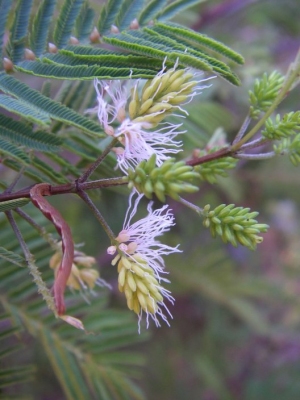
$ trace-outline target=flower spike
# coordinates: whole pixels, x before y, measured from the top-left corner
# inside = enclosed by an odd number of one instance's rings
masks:
[[[146,314],[147,329],[149,325],[149,316],[153,319],[157,327],[160,326],[158,316],[169,325],[167,315],[173,318],[164,301],[164,297],[173,304],[174,300],[169,291],[161,285],[161,281],[169,282],[159,274],[166,273],[162,256],[181,251],[177,247],[171,247],[163,244],[155,239],[157,237],[168,231],[174,224],[174,218],[167,205],[157,210],[152,210],[152,202],[147,206],[148,215],[137,222],[131,223],[132,220],[136,213],[140,201],[143,195],[138,195],[133,204],[132,199],[137,193],[133,192],[130,197],[129,202],[129,207],[127,211],[123,228],[116,239],[116,245],[108,247],[108,253],[112,255],[118,252],[112,262],[113,265],[118,264],[118,278],[119,290],[124,293],[127,300],[127,306],[139,316],[139,331],[143,312]]]

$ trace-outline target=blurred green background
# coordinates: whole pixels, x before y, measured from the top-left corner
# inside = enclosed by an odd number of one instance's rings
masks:
[[[267,400],[272,399],[295,400],[300,398],[300,307],[299,297],[300,291],[300,227],[299,220],[300,178],[299,171],[285,158],[277,158],[269,161],[239,162],[236,170],[227,178],[221,179],[214,185],[203,183],[198,194],[190,197],[191,201],[200,206],[207,204],[233,203],[259,211],[258,221],[268,223],[271,227],[255,253],[241,247],[235,248],[223,244],[220,239],[213,240],[191,211],[176,203],[170,203],[176,215],[176,226],[168,238],[172,244],[180,243],[181,255],[168,256],[165,267],[170,271],[171,289],[177,303],[171,309],[174,318],[170,328],[152,329],[152,336],[141,349],[147,358],[143,384],[149,400]],[[229,0],[225,1],[208,1],[184,13],[177,21],[224,42],[243,55],[247,63],[237,71],[243,82],[242,87],[236,88],[218,79],[213,81],[212,88],[196,99],[190,107],[189,133],[185,138],[186,157],[192,148],[204,146],[217,127],[222,126],[228,134],[228,140],[233,139],[248,111],[247,95],[256,77],[274,70],[284,73],[295,56],[300,44],[300,5],[298,0],[282,1]],[[299,88],[281,105],[280,112],[299,110]]]
[[[164,325],[158,329],[151,325],[148,334],[143,333],[139,344],[134,347],[146,358],[137,380],[149,400],[267,400],[271,399],[296,400],[300,398],[300,248],[299,172],[287,158],[278,158],[266,161],[239,162],[236,169],[213,185],[203,182],[198,193],[186,199],[200,206],[210,204],[214,207],[222,203],[232,203],[261,212],[257,221],[270,224],[270,228],[256,252],[223,244],[220,239],[213,239],[193,212],[174,202],[169,203],[176,216],[176,227],[161,240],[172,245],[180,244],[181,254],[169,256],[165,261],[171,283],[168,287],[176,299],[175,305],[169,307],[173,317],[170,328]],[[213,85],[189,105],[190,116],[185,122],[188,132],[184,137],[184,156],[188,157],[194,148],[203,148],[217,128],[223,128],[229,141],[233,139],[248,112],[248,91],[257,77],[274,70],[284,73],[295,56],[300,42],[300,0],[209,0],[182,13],[176,21],[221,41],[242,54],[246,60],[245,65],[236,71],[242,81],[242,87],[235,87],[217,77]],[[102,277],[113,285],[107,308],[113,307],[127,311],[125,299],[117,291],[117,275],[106,253],[108,240],[95,219],[79,200],[70,197],[70,201],[60,198],[53,200],[72,227],[76,243],[85,243],[84,252],[97,258]],[[127,204],[127,191],[123,189],[121,195],[114,191],[102,191],[96,203],[107,218],[114,232],[121,230]],[[38,355],[40,366],[35,392],[36,399],[64,399],[54,376],[48,374],[47,364],[41,349],[35,347],[34,352]],[[279,112],[296,111],[299,107],[299,89],[297,89],[281,104]],[[95,9],[101,4],[97,1],[91,1]]]

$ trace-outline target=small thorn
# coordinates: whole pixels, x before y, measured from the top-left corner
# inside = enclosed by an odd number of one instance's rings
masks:
[[[111,25],[111,31],[110,29],[111,33],[119,34],[118,33],[120,32],[117,26],[113,25]]]
[[[52,43],[49,42],[48,47],[49,52],[52,53],[57,53],[58,51],[58,49],[56,45]]]
[[[3,66],[5,71],[8,72],[12,72],[13,70],[13,65],[12,61],[8,58],[4,57],[6,58],[3,58]]]
[[[27,48],[25,50],[25,59],[28,60],[35,60],[36,58],[36,57],[33,51]]]
[[[94,27],[91,33],[89,38],[90,38],[91,43],[98,43],[100,39],[100,34],[97,28],[95,27]]]
[[[79,41],[76,37],[72,36],[70,38],[70,43],[73,45],[75,45],[79,44]]]
[[[139,24],[137,19],[136,18],[132,20],[129,27],[130,29],[135,30],[140,28]]]

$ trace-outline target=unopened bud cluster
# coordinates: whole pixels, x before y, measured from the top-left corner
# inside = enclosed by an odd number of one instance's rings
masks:
[[[191,193],[198,191],[198,187],[190,183],[188,183],[198,177],[198,175],[191,166],[187,166],[183,161],[176,162],[171,158],[167,160],[159,167],[156,166],[156,156],[152,155],[148,161],[143,161],[134,169],[128,169],[128,183],[129,188],[136,188],[139,193],[143,193],[147,198],[151,199],[154,193],[161,202],[166,202],[166,196],[169,196],[176,200],[179,200],[179,194],[184,192]]]
[[[187,72],[183,69],[176,70],[173,68],[164,73],[159,74],[153,79],[147,81],[142,90],[141,97],[139,94],[136,86],[132,89],[131,100],[129,104],[129,115],[131,120],[135,122],[149,122],[153,128],[168,115],[172,113],[179,105],[185,103],[192,92],[193,88],[197,85],[197,81],[191,81],[193,74]]]
[[[96,259],[94,257],[88,256],[81,252],[75,250],[74,255],[74,260],[72,266],[71,273],[69,277],[67,282],[67,286],[71,289],[80,291],[88,289],[92,290],[96,285],[101,286],[105,286],[105,282],[100,278],[99,272],[91,267],[96,263]],[[59,267],[61,263],[62,255],[62,251],[58,250],[51,258],[49,264],[54,271],[56,277]]]
[[[300,164],[300,133],[293,138],[294,139],[288,138],[286,138],[281,141],[273,146],[274,151],[277,155],[281,155],[288,154],[290,160],[294,166],[296,166]]]
[[[279,114],[276,115],[275,122],[270,118],[268,118],[265,124],[265,128],[262,132],[262,136],[267,139],[272,140],[280,140],[297,134],[300,130],[300,111],[295,112],[291,112],[286,114],[281,118]]]
[[[130,258],[124,255],[122,256],[118,255],[113,262],[118,262],[118,285],[120,292],[124,292],[127,302],[128,308],[133,311],[138,315],[140,315],[142,309],[145,313],[149,313],[153,315],[158,311],[159,303],[163,303],[163,296],[161,292],[163,289],[155,277],[153,269],[144,261],[142,257],[138,255],[134,255]]]
[[[207,181],[212,184],[217,182],[218,176],[224,177],[228,176],[227,170],[235,168],[236,164],[238,160],[232,157],[225,157],[220,159],[216,159],[194,167],[194,171],[198,172],[199,176],[202,180]],[[199,157],[209,153],[204,152],[199,153]]]
[[[281,74],[274,70],[269,76],[266,72],[261,79],[256,79],[254,86],[253,91],[249,91],[250,113],[250,117],[256,119],[258,118],[260,113],[265,111],[271,106],[283,84],[284,78]]]
[[[261,243],[263,239],[259,234],[267,231],[269,225],[263,224],[259,224],[254,218],[260,213],[256,212],[250,212],[249,208],[236,207],[232,204],[228,205],[222,204],[213,210],[210,210],[210,205],[205,205],[203,212],[204,219],[203,223],[205,227],[209,228],[213,237],[220,236],[225,243],[229,242],[235,246],[239,243],[253,250],[255,249],[257,244]]]

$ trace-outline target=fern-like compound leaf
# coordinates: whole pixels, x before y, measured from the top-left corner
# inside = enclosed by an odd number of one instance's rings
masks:
[[[14,14],[13,24],[11,29],[8,51],[11,59],[15,64],[23,58],[27,36],[27,33],[32,4],[32,0],[18,0],[18,2]]]
[[[19,267],[25,267],[26,265],[25,259],[21,256],[20,255],[6,249],[2,247],[0,247],[0,257],[1,259],[13,264],[17,265]],[[2,207],[4,203],[10,203],[14,202],[15,206],[11,208],[7,208],[6,210],[2,209],[4,211],[12,209],[18,207],[20,207],[28,203],[29,199],[17,199],[18,200],[13,200],[8,202],[4,202],[0,203],[0,207]],[[19,203],[20,201],[19,205],[16,205],[18,201]],[[24,201],[26,200],[26,203]]]
[[[25,165],[30,163],[30,160],[27,154],[17,146],[12,143],[0,138],[0,154],[5,157],[11,158],[22,163],[24,165],[25,163]]]
[[[76,37],[81,43],[88,42],[89,36],[94,26],[95,12],[89,5],[87,1],[86,0],[83,4],[75,24],[75,33]]]
[[[7,201],[0,202],[0,212],[3,212],[11,210],[16,208],[21,207],[27,204],[30,200],[27,198],[18,198],[20,199],[15,199]],[[3,248],[0,248],[0,259],[1,257],[3,258],[1,254],[1,249]]]
[[[175,1],[163,8],[161,12],[160,11],[156,17],[159,21],[166,21],[171,19],[176,15],[188,8],[198,4],[206,0],[178,0],[176,1]]]
[[[111,26],[115,24],[115,21],[123,2],[122,0],[108,0],[104,6],[103,7],[100,14],[98,25],[98,29],[101,35],[106,34],[110,32]]]
[[[119,29],[121,31],[129,28],[131,22],[135,19],[142,9],[144,5],[145,1],[146,0],[124,0],[118,14],[117,14],[114,25],[116,25]]]
[[[50,64],[32,61],[24,61],[18,65],[17,70],[37,76],[60,79],[77,80],[90,80],[96,78],[105,80],[106,79],[120,79],[139,78],[148,79],[155,76],[156,72],[149,69],[134,68],[126,67],[121,68],[115,67],[104,67],[80,65],[74,66]],[[95,124],[91,121],[91,125]],[[96,130],[99,131],[100,127]]]
[[[46,47],[47,41],[50,25],[52,20],[56,2],[56,0],[43,0],[39,5],[38,9],[33,19],[31,26],[31,31],[29,37],[29,44],[31,49],[38,58],[42,54]]]
[[[59,147],[62,143],[61,139],[55,135],[44,131],[37,131],[33,132],[31,128],[26,124],[3,115],[0,115],[0,135],[6,139],[28,148],[40,151],[57,151]]]
[[[79,114],[65,106],[50,99],[36,90],[30,88],[25,84],[19,81],[13,77],[2,73],[0,73],[0,89],[5,92],[17,98],[21,101],[25,102],[30,106],[35,108],[42,113],[47,113],[50,117],[54,119],[76,127],[90,134],[100,137],[102,136],[100,127],[93,121]]]
[[[0,0],[0,66],[1,68],[2,60],[2,54],[3,38],[5,31],[7,19],[10,8],[12,4],[12,0]]]
[[[54,42],[59,49],[66,46],[70,38],[73,27],[75,26],[76,20],[79,14],[84,0],[65,0],[60,11],[59,16],[57,20],[53,35]]]
[[[177,37],[186,39],[197,46],[208,48],[239,64],[243,64],[244,60],[242,56],[234,51],[230,48],[222,43],[203,34],[196,32],[191,29],[172,23],[162,23],[158,22],[157,25],[159,27],[167,33],[171,32]]]
[[[141,26],[146,24],[148,22],[155,19],[156,16],[158,15],[162,8],[164,8],[167,3],[167,0],[154,0],[150,1],[137,17],[138,21]]]
[[[33,107],[28,103],[19,99],[16,99],[10,96],[4,94],[0,94],[0,106],[8,111],[17,115],[25,118],[29,121],[41,125],[45,125],[43,126],[49,125],[51,121],[48,113],[43,112],[42,110],[38,110],[37,108]]]

